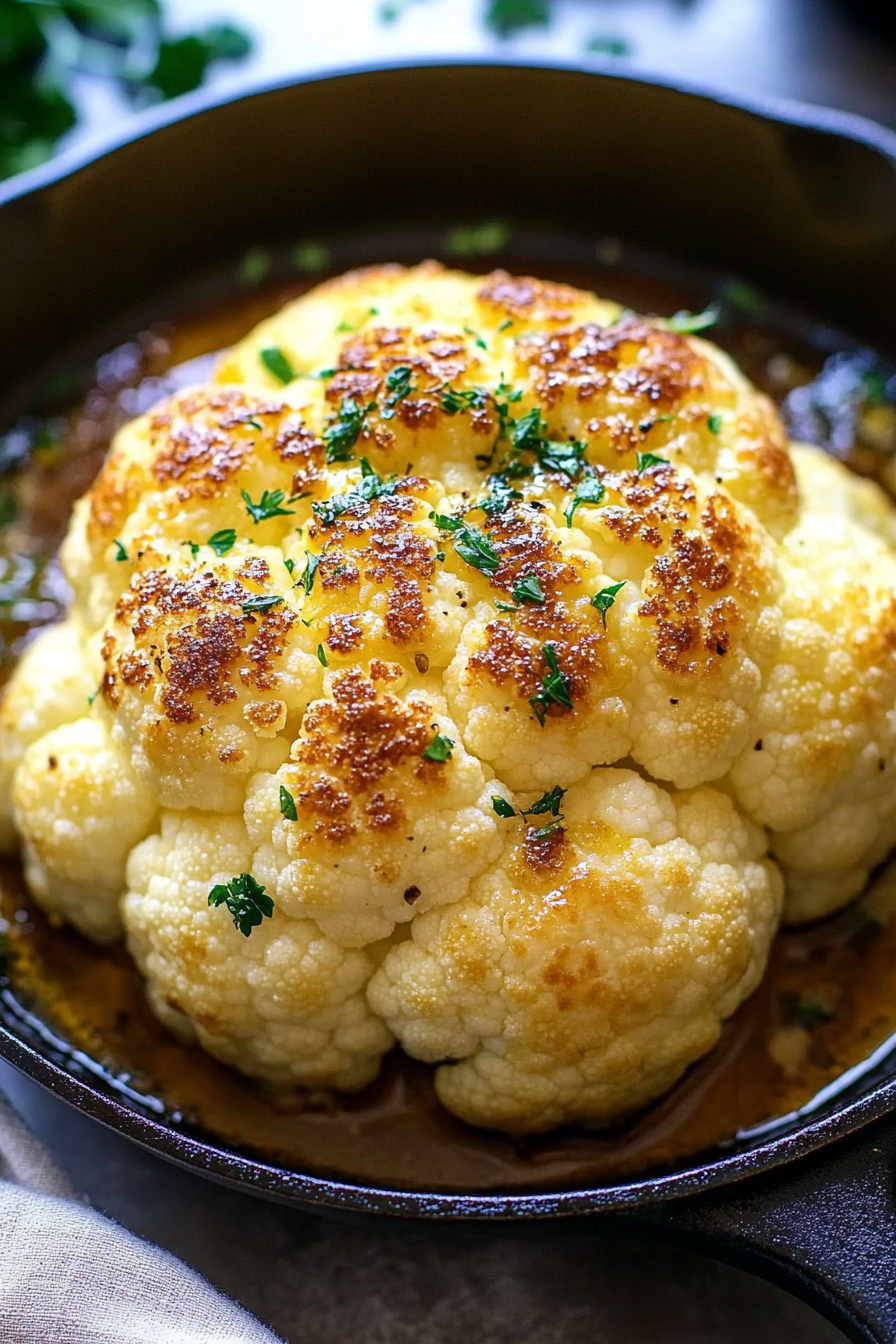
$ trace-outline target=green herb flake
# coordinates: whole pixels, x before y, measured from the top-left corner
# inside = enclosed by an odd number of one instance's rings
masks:
[[[663,465],[669,465],[668,460],[661,456],[647,452],[637,452],[637,472],[639,476],[653,467]]]
[[[511,818],[516,815],[515,810],[511,804],[501,796],[495,794],[491,799],[494,813],[503,818]]]
[[[385,380],[387,390],[389,394],[386,399],[385,407],[381,412],[381,419],[390,419],[394,417],[398,403],[416,390],[412,382],[413,370],[409,365],[399,365],[389,372]]]
[[[545,602],[545,595],[538,577],[534,575],[525,575],[515,583],[511,594],[515,603],[528,603],[541,604]]]
[[[489,4],[485,17],[486,24],[499,38],[507,38],[525,29],[535,27],[546,27],[550,24],[551,12],[548,0],[489,0]]]
[[[500,558],[485,534],[471,525],[465,523],[453,533],[454,548],[459,557],[472,567],[485,574],[492,574],[500,565]]]
[[[100,688],[98,688],[87,697],[88,705],[92,707],[96,700],[100,692]]]
[[[272,917],[275,903],[266,893],[265,887],[250,874],[245,872],[225,883],[214,886],[209,893],[208,906],[215,907],[225,904],[230,913],[235,926],[243,936],[248,937],[254,927],[260,925],[265,917]]]
[[[304,589],[306,596],[310,594],[313,588],[314,580],[319,564],[319,556],[308,552],[306,555],[306,566],[302,577],[299,581]]]
[[[624,57],[632,54],[632,44],[627,40],[619,36],[601,35],[594,35],[585,42],[586,52],[614,57]]]
[[[279,788],[279,802],[281,815],[286,819],[294,822],[298,820],[296,804],[293,795],[281,784]]]
[[[247,616],[257,613],[267,613],[277,606],[283,604],[284,600],[282,596],[276,595],[256,595],[241,604],[242,612]]]
[[[618,594],[628,581],[623,581],[607,587],[592,597],[591,604],[600,614],[605,629],[606,627],[606,614],[613,605]]]
[[[783,996],[782,1009],[793,1024],[807,1031],[812,1031],[817,1027],[836,1020],[837,1012],[834,1002],[829,993],[823,989],[810,989],[797,996],[789,995]]]
[[[446,249],[449,254],[457,257],[489,255],[500,251],[508,244],[512,232],[506,223],[496,220],[492,220],[473,225],[458,226],[450,231],[446,240]]]
[[[702,312],[698,313],[693,313],[686,310],[680,310],[667,320],[667,329],[680,334],[693,334],[707,329],[717,323],[720,313],[720,309],[718,303],[713,303]]]
[[[289,558],[284,558],[283,562],[288,574],[292,576],[295,569],[295,562]]]
[[[445,385],[441,390],[441,409],[451,416],[467,411],[472,408],[480,409],[486,405],[487,395],[484,389],[478,388],[466,390],[457,390]]]
[[[437,732],[432,741],[422,754],[424,759],[436,763],[444,763],[450,760],[452,751],[456,743],[446,736]]]
[[[213,534],[208,540],[207,544],[220,558],[229,552],[235,544],[237,535],[235,529],[229,528],[227,529],[221,529]]]
[[[549,668],[548,674],[543,680],[541,689],[529,702],[534,714],[540,725],[544,726],[547,709],[553,702],[566,709],[573,710],[574,706],[554,648],[550,644],[542,647],[542,653]]]
[[[318,645],[317,652],[317,658],[321,665],[325,668],[329,666],[327,654],[323,644],[322,643]]]
[[[446,558],[446,554],[442,551],[436,552],[434,557],[436,561],[444,562]]]
[[[264,427],[256,418],[250,416],[245,419],[243,423],[254,428],[259,432],[263,432]]]
[[[116,552],[114,557],[115,561],[120,562],[128,561],[129,557],[127,551],[121,542],[122,541],[116,539],[113,543],[116,549]]]
[[[723,424],[723,418],[719,413],[714,413],[709,415],[707,422],[708,430],[714,435],[718,436],[721,432]]]
[[[544,839],[563,826],[564,817],[558,817],[547,824],[537,829],[528,831],[527,839],[538,840]]]
[[[337,495],[321,503],[315,503],[312,507],[316,516],[322,525],[329,526],[339,517],[361,503],[370,503],[378,499],[392,496],[397,492],[400,482],[396,476],[386,480],[380,478],[370,465],[366,458],[361,458],[361,480],[352,490],[342,495]]]
[[[279,516],[292,516],[293,510],[281,507],[286,495],[283,490],[264,491],[258,503],[253,502],[247,491],[244,488],[241,492],[247,510],[256,525]]]
[[[295,380],[296,374],[287,356],[279,347],[266,347],[260,351],[260,359],[265,368],[283,385],[288,384]]]
[[[495,605],[496,608],[499,612],[511,614],[519,611],[519,606],[502,600],[496,600]]]
[[[376,408],[376,402],[371,402],[365,407],[360,406],[351,396],[343,396],[338,415],[324,428],[322,436],[326,447],[326,460],[328,465],[350,461],[353,450],[364,428],[367,415]]]
[[[572,527],[572,521],[576,511],[583,504],[599,505],[603,501],[606,491],[599,478],[591,476],[586,478],[578,484],[571,501],[565,513],[566,522],[568,527]]]
[[[480,334],[474,330],[464,325],[463,330],[465,334],[473,338],[476,346],[484,351],[488,350],[487,344]]]
[[[555,817],[559,816],[560,805],[564,796],[567,791],[559,786],[555,786],[552,790],[542,795],[532,806],[521,811],[521,816],[542,815],[549,813]]]
[[[296,245],[292,253],[292,262],[296,270],[302,273],[309,274],[317,273],[325,269],[330,263],[330,251],[327,246],[319,242],[308,240]]]
[[[195,559],[200,551],[200,546],[196,543],[188,540],[187,544],[191,552],[192,559]]]
[[[499,334],[509,330],[514,324],[514,319],[508,318],[501,323],[497,329]]]

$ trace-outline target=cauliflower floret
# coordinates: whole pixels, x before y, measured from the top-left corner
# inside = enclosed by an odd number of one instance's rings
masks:
[[[393,1042],[387,1027],[368,1009],[363,992],[375,966],[368,951],[344,949],[310,921],[292,919],[278,909],[246,938],[236,928],[226,907],[209,908],[209,889],[251,869],[252,847],[241,817],[209,817],[188,813],[162,813],[161,831],[135,847],[128,865],[128,892],[121,907],[130,950],[148,982],[150,1001],[159,1018],[184,1039],[194,1039],[213,1055],[250,1076],[274,1083],[358,1090],[376,1075],[380,1058]]]
[[[404,691],[406,679],[398,665],[375,662],[367,678],[357,669],[336,675],[327,699],[314,702],[307,711],[288,765],[253,780],[245,812],[249,833],[258,848],[252,866],[288,915],[313,917],[325,932],[346,946],[359,946],[390,935],[393,927],[436,905],[449,903],[466,895],[471,883],[497,856],[501,843],[491,798],[502,790],[487,785],[481,764],[464,749],[458,730],[447,715],[442,697],[428,684]]]
[[[871,869],[896,842],[896,600],[896,558],[884,543],[841,513],[807,514],[782,545],[780,560],[783,621],[781,643],[753,718],[754,739],[734,765],[729,779],[736,799],[748,814],[772,831],[772,848],[784,867],[788,894],[784,917],[795,922],[822,916],[859,893]]]
[[[249,777],[260,769],[275,770],[286,758],[306,704],[320,689],[322,671],[312,636],[301,619],[301,597],[278,549],[236,548],[212,563],[198,560],[184,567],[152,568],[135,573],[107,625],[102,646],[105,669],[103,695],[134,750],[135,766],[166,807],[197,807],[231,813],[242,806]]]
[[[71,616],[62,623],[45,629],[29,644],[15,668],[0,705],[0,849],[8,853],[15,849],[17,840],[12,814],[11,790],[13,778],[28,746],[49,731],[82,716],[98,690],[102,676],[102,665],[95,642],[89,644],[80,621]]]
[[[706,492],[686,469],[659,462],[641,471],[603,473],[598,498],[560,520],[539,500],[511,502],[488,522],[487,540],[497,563],[473,570],[476,594],[486,600],[475,607],[444,685],[469,749],[486,760],[511,788],[565,786],[584,777],[592,766],[631,757],[656,777],[686,788],[722,776],[747,743],[764,670],[777,648],[778,580],[771,543],[750,514],[717,489]],[[623,583],[608,611],[595,609],[597,594]],[[536,597],[524,586],[536,579]]]
[[[70,921],[77,929],[99,942],[110,942],[121,934],[119,900],[124,887],[125,867],[131,848],[151,830],[157,811],[156,799],[136,775],[121,744],[98,718],[83,717],[46,733],[28,748],[15,776],[12,798],[16,825],[24,840],[25,877],[31,890],[53,917]]]
[[[276,1083],[357,1088],[374,1076],[394,1030],[409,1053],[442,1063],[437,1084],[447,1106],[478,1124],[533,1131],[567,1120],[607,1121],[654,1098],[715,1042],[721,1021],[757,983],[779,915],[784,868],[788,919],[815,918],[851,898],[896,839],[896,513],[878,490],[806,446],[789,451],[772,404],[709,342],[564,285],[504,274],[471,277],[430,264],[358,271],[320,286],[258,327],[219,361],[214,381],[172,397],[121,430],[94,486],[76,507],[61,559],[75,596],[68,621],[37,639],[12,677],[0,716],[0,841],[16,816],[30,887],[50,913],[103,940],[124,926],[160,1019],[250,1075]],[[229,914],[255,891],[257,921],[235,927]]]
[[[635,1109],[669,1087],[718,1037],[721,1024],[760,979],[780,911],[781,881],[773,865],[763,858],[764,837],[758,828],[740,818],[728,797],[706,787],[676,796],[628,771],[604,768],[570,789],[563,801],[565,821],[544,835],[532,825],[525,838],[509,837],[502,858],[463,901],[422,915],[412,924],[412,939],[393,948],[368,986],[368,999],[410,1054],[427,1061],[450,1060],[435,1075],[443,1104],[472,1124],[531,1132],[578,1119],[605,1120]]]

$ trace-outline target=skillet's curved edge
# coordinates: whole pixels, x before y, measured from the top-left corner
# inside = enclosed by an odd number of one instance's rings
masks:
[[[545,1218],[624,1209],[691,1195],[779,1167],[839,1140],[889,1112],[896,1104],[896,1081],[886,1082],[823,1118],[745,1151],[681,1172],[620,1185],[554,1194],[491,1196],[412,1193],[363,1187],[282,1170],[207,1142],[144,1115],[70,1073],[7,1028],[0,1026],[0,1053],[33,1080],[113,1130],[167,1159],[223,1182],[280,1200],[312,1207],[386,1213],[394,1216],[467,1219]],[[629,75],[598,73],[569,63],[460,60],[382,64],[325,72],[238,91],[236,95],[197,94],[146,114],[103,145],[83,154],[75,151],[0,187],[0,208],[37,197],[126,146],[147,140],[156,132],[207,111],[258,98],[299,85],[307,86],[339,79],[420,70],[467,72],[495,69],[566,73],[607,85],[654,88],[794,129],[814,131],[867,147],[896,166],[896,134],[857,116],[775,99],[751,100],[724,97],[718,92]]]
[[[896,164],[896,132],[863,115],[777,96],[748,97],[738,94],[728,94],[719,88],[669,79],[661,75],[596,70],[584,64],[559,60],[524,60],[492,56],[481,58],[401,59],[322,68],[311,73],[255,83],[224,91],[201,90],[137,113],[119,129],[87,148],[64,149],[47,162],[0,183],[0,209],[9,202],[35,193],[77,173],[94,162],[165,127],[215,108],[297,86],[357,76],[419,69],[454,70],[495,68],[500,69],[568,72],[611,83],[656,87],[690,98],[695,98],[793,127],[820,131],[855,141],[884,154]]]
[[[706,1193],[798,1161],[844,1139],[889,1114],[896,1106],[896,1079],[885,1082],[867,1094],[798,1129],[749,1150],[677,1172],[620,1184],[557,1192],[484,1195],[444,1192],[418,1192],[363,1185],[291,1171],[200,1139],[170,1123],[163,1123],[125,1104],[62,1067],[0,1023],[0,1055],[24,1075],[82,1113],[151,1152],[217,1182],[280,1202],[310,1209],[385,1215],[392,1217],[466,1221],[542,1220],[596,1213],[623,1212]]]

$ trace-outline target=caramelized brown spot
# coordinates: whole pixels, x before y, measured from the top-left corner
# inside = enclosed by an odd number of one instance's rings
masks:
[[[528,827],[524,843],[524,852],[526,861],[531,869],[538,874],[556,873],[561,870],[568,856],[568,848],[565,830],[561,827],[556,827],[543,836],[537,839],[538,827]]]
[[[529,277],[515,277],[502,270],[496,270],[486,280],[476,296],[480,302],[490,305],[512,317],[522,318],[531,321],[569,321],[575,308],[587,297],[583,292],[562,284],[543,281]]]

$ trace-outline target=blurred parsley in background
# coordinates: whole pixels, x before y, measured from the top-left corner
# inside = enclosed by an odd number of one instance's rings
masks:
[[[75,76],[86,75],[114,81],[133,105],[138,107],[177,96],[200,87],[210,66],[219,61],[239,61],[249,54],[251,43],[244,33],[227,24],[212,25],[199,32],[175,38],[167,33],[160,0],[67,0],[62,4],[47,0],[0,0],[0,179],[32,167],[49,158],[59,138],[79,121],[73,89]]]

